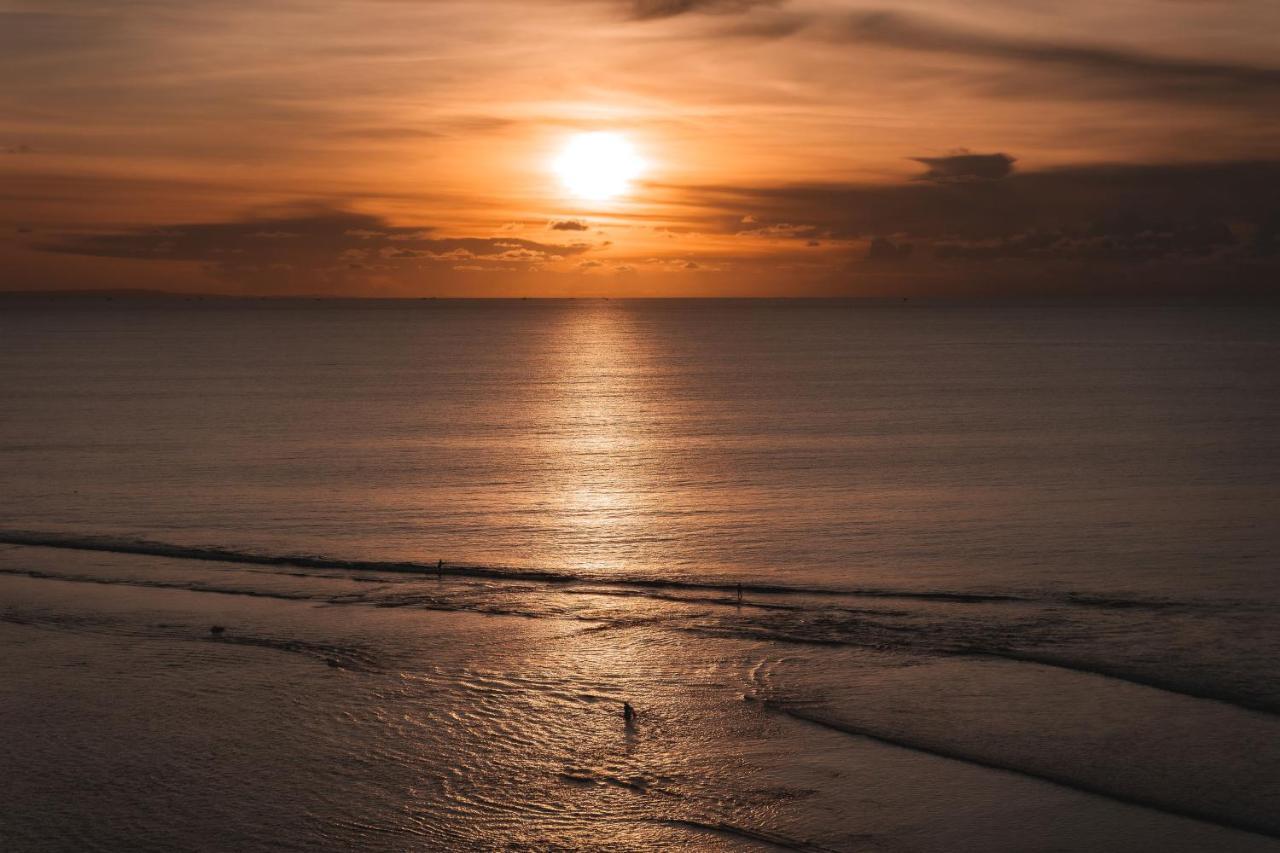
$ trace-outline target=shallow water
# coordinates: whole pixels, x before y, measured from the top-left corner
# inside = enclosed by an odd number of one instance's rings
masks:
[[[0,766],[0,843],[15,850],[521,849],[1132,850],[1280,850],[1280,672],[1277,494],[1280,386],[1276,313],[1227,309],[581,301],[542,303],[29,303],[0,312],[0,638]],[[634,729],[618,716],[624,698],[642,711]]]

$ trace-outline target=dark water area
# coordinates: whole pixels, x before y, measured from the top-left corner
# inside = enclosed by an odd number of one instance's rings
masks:
[[[841,301],[215,301],[65,299],[0,303],[0,635],[3,639],[0,763],[15,769],[0,789],[0,839],[6,849],[381,849],[1280,850],[1280,563],[1280,309],[1213,306],[948,304]],[[624,699],[641,710],[635,727],[617,716]]]

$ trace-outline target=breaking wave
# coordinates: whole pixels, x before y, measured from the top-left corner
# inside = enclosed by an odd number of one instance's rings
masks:
[[[358,572],[398,573],[425,576],[443,576],[566,584],[601,583],[617,588],[641,591],[662,590],[779,595],[839,596],[980,604],[1017,603],[1054,603],[1104,609],[1163,609],[1191,606],[1186,602],[1159,599],[1101,597],[1073,592],[1054,593],[989,592],[813,586],[751,582],[736,583],[723,579],[705,581],[662,576],[604,574],[591,572],[454,563],[442,565],[410,560],[368,560],[305,554],[277,554],[219,547],[182,545],[146,539],[99,535],[13,530],[0,530],[0,544],[101,552],[250,565]]]

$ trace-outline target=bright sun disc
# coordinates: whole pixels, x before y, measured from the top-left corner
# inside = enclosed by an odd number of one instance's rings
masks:
[[[552,165],[567,189],[577,197],[594,200],[610,199],[626,192],[632,182],[643,170],[645,164],[629,141],[619,134],[607,132],[592,132],[575,135],[568,143]]]

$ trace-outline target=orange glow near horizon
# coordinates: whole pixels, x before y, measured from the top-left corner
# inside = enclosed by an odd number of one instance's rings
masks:
[[[11,83],[0,104],[0,290],[145,289],[276,296],[903,296],[1127,287],[1219,290],[1226,280],[1270,290],[1275,275],[1271,225],[1277,184],[1275,32],[1280,32],[1280,5],[1271,0],[1206,3],[998,0],[957,11],[955,0],[920,0],[892,13],[844,0],[545,0],[436,0],[430,3],[189,2],[149,15],[149,4],[89,4],[80,0],[12,0],[0,15],[0,78]]]

